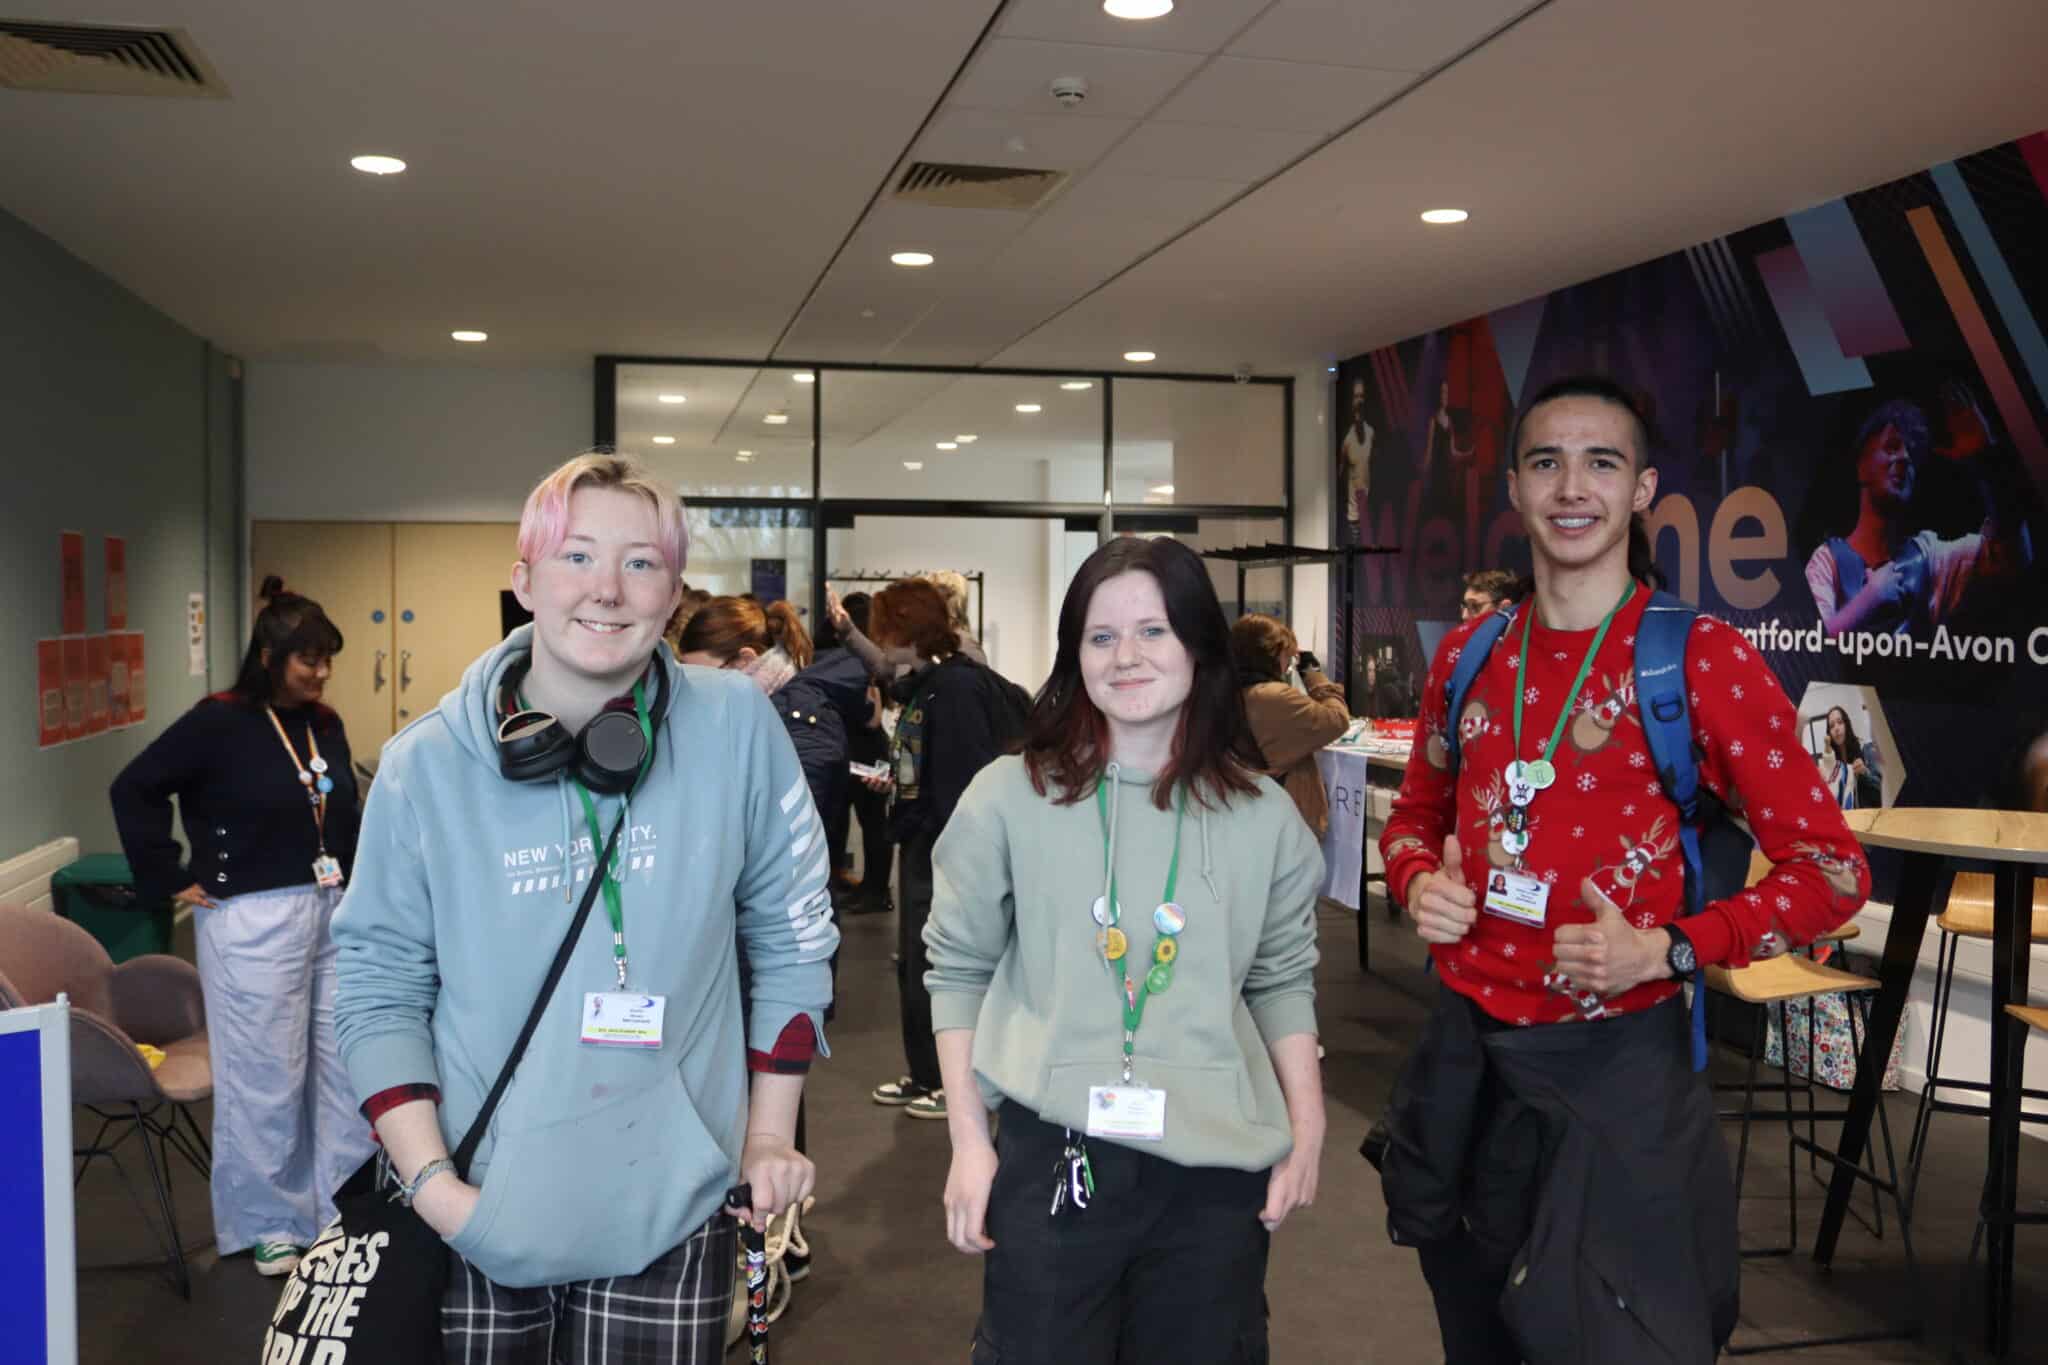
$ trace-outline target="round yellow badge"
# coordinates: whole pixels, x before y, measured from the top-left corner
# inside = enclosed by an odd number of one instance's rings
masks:
[[[1177,944],[1172,938],[1160,938],[1156,944],[1155,949],[1155,960],[1162,964],[1171,964],[1177,956]]]
[[[1121,960],[1126,954],[1128,945],[1126,936],[1119,928],[1109,927],[1103,931],[1103,954],[1111,961]]]

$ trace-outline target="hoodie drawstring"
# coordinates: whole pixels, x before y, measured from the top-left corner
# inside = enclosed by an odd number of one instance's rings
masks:
[[[1109,807],[1104,867],[1103,909],[1113,923],[1119,909],[1110,902],[1113,885],[1118,810],[1120,805],[1120,766],[1112,760],[1106,767],[1103,780],[1110,785]]]
[[[1223,899],[1214,879],[1210,835],[1210,812],[1206,802],[1200,802],[1200,821],[1203,853],[1201,877],[1215,902],[1219,905],[1223,904]]]
[[[572,841],[572,821],[568,790],[568,779],[565,771],[557,775],[557,783],[562,820],[563,880],[564,904],[573,904],[575,878],[573,874]]]

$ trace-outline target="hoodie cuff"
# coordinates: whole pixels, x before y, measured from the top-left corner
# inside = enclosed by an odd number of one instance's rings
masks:
[[[1253,1021],[1261,1037],[1269,1048],[1280,1039],[1299,1034],[1317,1035],[1318,1031],[1313,991],[1265,999],[1249,1006]]]
[[[959,1029],[973,1030],[977,1028],[985,992],[948,991],[932,991],[930,995],[933,1033]]]
[[[440,1079],[431,1039],[423,1032],[418,1034],[393,1032],[376,1035],[359,1041],[344,1053],[343,1062],[356,1093],[366,1100],[392,1088],[416,1084],[439,1087]]]

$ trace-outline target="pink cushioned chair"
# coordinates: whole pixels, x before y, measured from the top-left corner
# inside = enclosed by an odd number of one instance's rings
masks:
[[[0,1008],[50,1003],[61,993],[69,996],[73,1099],[103,1120],[91,1144],[78,1149],[75,1185],[96,1158],[108,1157],[164,1248],[175,1285],[189,1300],[190,1282],[170,1196],[170,1150],[175,1150],[210,1179],[210,1148],[187,1106],[211,1097],[211,1075],[202,992],[197,970],[182,958],[146,954],[116,966],[89,932],[51,912],[0,905]],[[131,1136],[140,1137],[162,1219],[160,1230],[121,1164],[116,1150]],[[153,1071],[136,1047],[144,1042],[163,1050],[166,1059]]]

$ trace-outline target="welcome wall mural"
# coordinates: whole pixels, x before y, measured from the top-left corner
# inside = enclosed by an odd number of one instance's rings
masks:
[[[1434,645],[1457,619],[1460,574],[1478,566],[1526,570],[1529,552],[1503,483],[1517,403],[1558,377],[1585,371],[1607,372],[1636,392],[1656,422],[1659,493],[1649,515],[1659,563],[1675,592],[1738,625],[1768,656],[1800,711],[1805,746],[1843,805],[2015,805],[2021,753],[2048,728],[2048,424],[2048,133],[2038,135],[1360,356],[1340,367],[1336,395],[1336,541],[1400,546],[1401,554],[1363,558],[1333,627],[1360,700],[1389,674],[1412,696]]]

